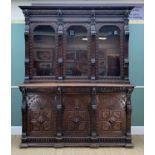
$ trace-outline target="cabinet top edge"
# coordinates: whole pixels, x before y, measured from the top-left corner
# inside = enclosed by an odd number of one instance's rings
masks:
[[[91,4],[53,4],[43,5],[39,5],[23,6],[18,6],[23,10],[41,10],[39,9],[50,10],[60,9],[69,10],[74,9],[79,10],[83,10],[81,9],[88,10],[94,9],[97,10],[131,10],[138,4],[105,4],[101,3],[93,4],[89,3]],[[138,5],[140,5],[139,3]]]

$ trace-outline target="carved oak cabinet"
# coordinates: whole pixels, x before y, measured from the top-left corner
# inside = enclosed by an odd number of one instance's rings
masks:
[[[31,6],[20,6],[25,16],[25,78],[24,83],[19,86],[23,96],[22,105],[22,128],[21,147],[38,146],[50,146],[54,147],[75,146],[88,146],[92,147],[107,146],[121,146],[132,147],[131,132],[131,94],[134,87],[130,84],[128,76],[128,68],[129,64],[128,57],[128,41],[129,37],[128,22],[128,16],[133,7],[131,6],[119,6],[91,5],[86,5],[82,4],[74,5],[66,5],[55,4],[43,6],[39,5]]]

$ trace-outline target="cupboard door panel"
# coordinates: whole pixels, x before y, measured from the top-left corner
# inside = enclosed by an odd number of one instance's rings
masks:
[[[29,136],[54,136],[56,132],[56,114],[54,110],[55,109],[55,105],[54,96],[47,94],[30,94],[27,96],[28,112],[28,130]]]
[[[90,120],[89,111],[90,97],[89,95],[73,94],[67,94],[69,95],[64,95],[63,104],[64,102],[64,106],[63,123],[63,128],[64,136],[89,136],[90,132]]]
[[[126,124],[126,112],[125,110],[126,98],[125,94],[117,93],[108,93],[106,94],[99,94],[96,96],[97,104],[97,132],[99,136],[125,136]]]

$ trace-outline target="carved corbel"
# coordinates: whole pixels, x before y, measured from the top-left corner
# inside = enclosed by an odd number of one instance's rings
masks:
[[[30,15],[30,11],[26,9],[22,11],[24,12],[23,13],[25,17],[25,24],[28,25],[29,25],[30,19],[29,21]]]

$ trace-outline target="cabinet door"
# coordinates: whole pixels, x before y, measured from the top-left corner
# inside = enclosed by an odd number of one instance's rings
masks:
[[[66,78],[88,78],[89,74],[89,40],[88,33],[89,33],[85,25],[73,25],[75,24],[71,25],[66,28],[65,37],[65,45],[64,58],[65,62],[64,67],[64,74]]]
[[[121,136],[125,135],[126,125],[126,112],[125,108],[126,100],[126,95],[122,93],[109,93],[105,94],[99,94],[96,96],[97,104],[97,134],[100,136]]]
[[[103,25],[98,27],[97,40],[97,61],[98,59],[97,68],[97,74],[99,79],[110,78],[116,78],[114,79],[120,78],[121,74],[121,53],[121,31],[119,27],[115,25]]]
[[[50,23],[44,24],[32,24],[31,27],[31,36],[32,40],[31,44],[31,53],[30,57],[31,59],[32,77],[35,79],[41,78],[43,79],[50,78],[54,78],[56,70],[56,65],[55,61],[56,57],[56,37],[55,28],[54,26],[49,24]]]
[[[54,136],[56,132],[56,123],[55,125],[56,120],[55,105],[55,97],[49,94],[40,94],[32,93],[27,96],[28,114],[28,132],[29,136]]]
[[[89,111],[90,97],[89,95],[73,94],[64,95],[63,103],[64,105],[63,124],[63,130],[64,136],[89,136],[90,134],[90,120]]]

